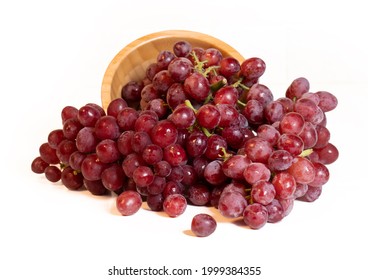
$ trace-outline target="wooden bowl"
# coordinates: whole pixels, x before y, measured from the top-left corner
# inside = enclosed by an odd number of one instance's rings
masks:
[[[155,62],[160,51],[165,50],[172,50],[174,43],[181,40],[185,40],[191,43],[193,47],[200,47],[205,48],[214,47],[220,50],[224,57],[231,56],[239,60],[240,62],[244,60],[241,54],[224,42],[218,39],[206,34],[191,31],[179,30],[169,30],[150,34],[137,39],[126,46],[115,56],[108,66],[103,78],[101,93],[102,105],[105,110],[111,101],[121,96],[122,87],[128,82],[134,80],[138,81],[144,79],[148,65]]]

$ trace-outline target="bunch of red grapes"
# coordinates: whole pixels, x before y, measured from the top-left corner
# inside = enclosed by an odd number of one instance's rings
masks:
[[[330,133],[326,126],[326,112],[333,110],[338,104],[337,97],[326,91],[311,92],[308,80],[302,77],[292,81],[283,97],[275,99],[270,89],[258,81],[266,69],[265,61],[257,57],[249,58],[241,62],[232,57],[224,57],[217,48],[204,49],[192,46],[188,41],[177,41],[171,50],[163,50],[158,53],[157,60],[149,65],[144,80],[131,81],[122,87],[121,98],[113,99],[105,111],[100,105],[89,103],[79,109],[68,105],[61,110],[62,128],[51,131],[46,142],[39,147],[39,155],[32,163],[31,168],[36,173],[43,174],[52,182],[60,182],[70,190],[86,189],[94,195],[115,194],[117,210],[123,215],[131,215],[139,211],[144,200],[152,211],[164,211],[170,218],[182,215],[188,205],[216,207],[223,217],[242,219],[251,229],[259,229],[267,223],[277,223],[289,214],[296,199],[311,202],[320,196],[324,185],[329,179],[328,165],[337,160],[339,151],[330,141]],[[198,236],[209,236],[216,228],[216,219],[205,213],[194,216],[190,229]]]

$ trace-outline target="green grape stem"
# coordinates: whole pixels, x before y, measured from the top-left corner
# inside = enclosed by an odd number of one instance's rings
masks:
[[[206,61],[200,61],[198,57],[194,51],[192,51],[191,54],[192,58],[193,56],[194,62],[194,69],[199,73],[200,73],[205,76],[204,73],[204,64],[208,61],[204,60]]]
[[[240,87],[245,90],[249,90],[250,88],[246,86],[243,84],[242,85],[243,77],[242,77],[240,78],[236,81],[236,82],[231,85],[232,86],[235,88]]]
[[[197,110],[195,109],[190,101],[190,99],[189,101],[188,99],[184,101],[185,105],[190,108],[196,113],[197,113]]]
[[[220,157],[224,160],[222,161],[225,161],[232,157],[233,156],[230,152],[229,154],[223,146],[221,149],[221,151],[223,155]]]
[[[206,104],[212,101],[213,99],[213,98],[212,94],[209,94],[203,103],[204,104]]]
[[[313,149],[311,148],[309,149],[307,149],[302,152],[299,156],[302,157],[306,157],[313,153]]]
[[[215,65],[213,66],[207,67],[206,70],[202,73],[206,78],[210,72],[213,71],[215,76],[216,75],[217,75],[216,69],[217,69],[220,67]]]
[[[189,129],[193,130],[195,126],[196,127],[200,127],[198,128],[201,129],[206,136],[209,137],[212,135],[210,131],[206,128],[199,126],[197,122]],[[191,100],[185,100],[184,103],[185,105],[193,110],[196,115],[197,111],[196,109],[195,109],[190,101]]]
[[[192,51],[191,54],[194,60],[194,68],[197,72],[201,74],[205,77],[207,78],[209,73],[211,73],[212,70],[216,76],[217,74],[216,69],[217,69],[220,67],[216,65],[205,68],[205,63],[209,62],[206,60],[200,61],[198,57],[194,51]]]
[[[246,103],[243,102],[239,100],[237,100],[237,104],[243,108],[246,106]]]
[[[79,174],[80,173],[82,172],[78,170],[73,170],[73,173],[75,176]]]
[[[61,170],[65,169],[68,165],[60,162],[59,166],[60,170]]]
[[[212,135],[207,128],[201,127],[201,129],[206,136],[208,137],[212,136]]]
[[[216,92],[227,84],[227,82],[226,78],[223,78],[223,79],[215,83],[210,86],[210,89],[212,93]]]
[[[249,205],[254,203],[253,199],[251,195],[251,194],[247,195],[245,197],[248,202]],[[247,188],[246,191],[248,190]]]

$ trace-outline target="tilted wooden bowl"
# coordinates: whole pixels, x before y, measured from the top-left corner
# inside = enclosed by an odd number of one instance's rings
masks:
[[[242,55],[229,45],[222,41],[209,35],[192,31],[178,30],[169,30],[150,34],[137,39],[126,46],[115,56],[108,66],[103,78],[101,93],[102,105],[105,110],[111,101],[121,96],[122,87],[128,82],[133,80],[137,81],[142,80],[145,76],[148,65],[155,62],[160,51],[165,50],[172,50],[175,43],[181,40],[185,40],[191,43],[193,47],[198,47],[207,48],[214,47],[220,50],[224,57],[231,56],[241,61],[245,60]]]

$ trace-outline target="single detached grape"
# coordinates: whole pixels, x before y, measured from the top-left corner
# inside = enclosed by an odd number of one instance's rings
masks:
[[[207,214],[202,213],[194,216],[191,223],[191,229],[194,234],[199,237],[206,237],[210,235],[216,230],[217,224],[215,219],[211,216]]]

